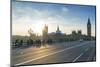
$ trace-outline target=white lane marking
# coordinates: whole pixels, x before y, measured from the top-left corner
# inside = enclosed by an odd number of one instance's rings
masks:
[[[80,58],[84,53],[82,53],[77,57],[72,61],[74,62]],[[88,47],[85,51],[85,52],[89,50],[89,49]]]
[[[82,53],[77,57],[72,61],[74,62],[80,58],[84,53]]]
[[[67,50],[81,46],[86,45],[88,42],[84,43],[83,43],[80,45],[81,44],[77,45],[67,48],[64,49],[53,53],[51,53],[47,55],[46,55],[33,59],[23,62],[13,65],[16,66],[21,65],[29,62],[37,60],[48,56],[62,52],[66,50]]]

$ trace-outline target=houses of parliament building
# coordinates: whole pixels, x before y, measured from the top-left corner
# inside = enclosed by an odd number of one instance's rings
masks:
[[[71,41],[83,39],[86,40],[91,40],[92,38],[92,40],[96,38],[92,36],[91,35],[91,23],[90,18],[88,18],[87,25],[87,34],[86,35],[81,33],[83,32],[80,30],[75,31],[77,30],[73,30],[71,34],[62,33],[62,31],[61,31],[59,26],[57,26],[57,28],[55,32],[48,33],[48,27],[49,29],[48,25],[45,24],[45,25],[42,31],[42,36],[36,36],[34,33],[34,38],[32,32],[30,36],[33,40],[35,40],[37,39],[46,41],[50,40],[58,42],[67,41]]]
[[[49,40],[47,39],[58,41],[71,40],[76,40],[83,39],[87,39],[91,38],[91,23],[89,18],[88,17],[87,28],[87,35],[83,35],[81,30],[78,30],[77,33],[74,29],[72,32],[72,34],[66,35],[66,33],[62,33],[58,25],[56,31],[57,32],[54,32],[48,33],[48,27],[49,26],[45,25],[43,30],[42,33],[43,36],[42,37],[43,40]]]

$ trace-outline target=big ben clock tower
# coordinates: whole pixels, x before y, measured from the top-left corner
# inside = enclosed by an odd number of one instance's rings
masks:
[[[88,17],[87,28],[87,36],[91,37],[91,23],[89,18]]]

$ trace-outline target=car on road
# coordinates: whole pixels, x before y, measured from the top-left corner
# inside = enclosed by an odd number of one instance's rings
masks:
[[[79,42],[83,42],[83,39],[80,39]]]

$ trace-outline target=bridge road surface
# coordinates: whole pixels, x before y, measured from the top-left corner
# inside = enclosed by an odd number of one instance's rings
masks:
[[[65,63],[70,62],[79,62],[92,61],[96,61],[96,46],[95,41],[85,41],[81,42],[77,41],[72,41],[74,42],[66,42],[62,43],[50,44],[52,45],[45,44],[45,46],[41,46],[40,48],[38,47],[39,48],[35,47],[31,47],[22,49],[19,48],[15,49],[12,50],[11,63],[12,66],[26,65],[33,64],[33,65],[36,64],[45,64],[54,63],[58,63],[67,62]]]

